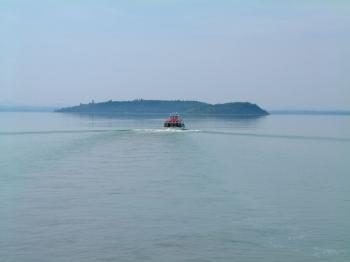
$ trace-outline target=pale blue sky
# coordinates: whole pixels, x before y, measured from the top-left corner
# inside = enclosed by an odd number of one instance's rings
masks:
[[[138,98],[151,99],[192,99],[210,102],[251,101],[268,108],[350,108],[350,5],[343,1],[312,0],[298,1],[268,1],[148,0],[50,1],[0,0],[0,102],[9,101],[22,104],[41,105],[69,105],[88,101],[121,100]]]

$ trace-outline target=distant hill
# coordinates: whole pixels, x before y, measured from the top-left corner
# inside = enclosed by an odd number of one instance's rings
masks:
[[[235,102],[220,104],[211,104],[195,101],[182,101],[178,100],[174,101],[156,100],[144,100],[122,101],[114,101],[110,100],[110,101],[98,103],[81,104],[77,106],[69,107],[56,110],[56,112],[73,113],[83,113],[106,114],[167,114],[173,112],[177,112],[183,114],[228,115],[251,116],[263,116],[269,113],[255,104],[244,102]]]

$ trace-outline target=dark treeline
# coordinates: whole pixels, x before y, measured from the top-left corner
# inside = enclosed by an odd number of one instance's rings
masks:
[[[62,108],[55,112],[84,113],[104,113],[127,114],[127,113],[134,114],[161,114],[175,112],[183,114],[211,114],[248,115],[261,116],[269,113],[255,104],[244,102],[235,102],[219,104],[212,104],[195,101],[184,101],[176,100],[172,101],[156,100],[144,100],[125,101],[113,101],[111,100],[106,102],[96,103],[92,102],[87,104],[81,104],[77,106]]]

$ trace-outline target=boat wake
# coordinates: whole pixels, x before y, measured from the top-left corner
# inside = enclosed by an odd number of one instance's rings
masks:
[[[143,133],[186,133],[203,132],[200,130],[183,129],[165,128],[161,128],[157,129],[97,129],[75,130],[49,130],[27,131],[18,131],[10,132],[12,131],[4,132],[0,132],[0,136],[23,135],[33,135],[66,134],[77,134],[82,133],[80,134],[89,133]]]
[[[284,139],[308,140],[317,140],[326,141],[345,142],[350,142],[350,138],[342,137],[317,136],[292,135],[284,134],[274,134],[254,133],[233,132],[219,131],[202,131],[202,133],[209,134],[228,135],[235,136],[250,137],[263,138]]]
[[[186,129],[167,128],[160,128],[158,129],[133,129],[134,132],[147,133],[191,133],[202,132],[202,130]]]
[[[210,130],[188,129],[164,128],[148,128],[144,129],[96,129],[74,130],[61,130],[27,131],[18,131],[12,132],[10,131],[0,132],[0,136],[6,136],[29,135],[41,135],[64,134],[77,134],[100,133],[105,133],[114,134],[118,133],[129,134],[179,134],[196,133],[216,135],[226,135],[248,137],[262,138],[285,139],[310,140],[336,141],[341,142],[350,142],[350,138],[342,137],[315,136],[292,135],[282,134],[284,135],[276,134],[247,133],[239,132],[220,131]]]

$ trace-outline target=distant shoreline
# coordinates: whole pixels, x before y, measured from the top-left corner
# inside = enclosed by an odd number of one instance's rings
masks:
[[[75,106],[63,108],[56,110],[56,112],[67,113],[78,113],[101,114],[168,114],[172,112],[177,112],[181,114],[202,115],[225,115],[248,116],[264,116],[269,114],[267,111],[252,103],[246,102],[232,102],[220,104],[213,104],[197,101],[167,100],[141,100],[125,101],[109,101],[97,103],[92,102],[87,104],[82,104]]]
[[[132,116],[141,115],[139,116],[154,115],[163,115],[169,113],[168,111],[166,112],[124,112],[107,111],[85,110],[81,111],[77,110],[69,110],[80,106],[67,107],[63,108],[46,106],[0,106],[0,113],[10,112],[37,113],[41,112],[44,113],[62,112],[63,113],[75,113],[97,115],[101,115]],[[212,117],[219,116],[236,117],[245,116],[250,117],[254,116],[275,115],[313,115],[346,116],[350,116],[350,110],[343,110],[339,109],[331,110],[311,110],[307,109],[285,110],[265,110],[258,107],[264,111],[268,114],[258,114],[254,113],[252,114],[245,112],[244,114],[240,113],[231,113],[227,112],[223,113],[207,112],[178,112],[184,115],[193,116],[214,116]],[[140,100],[143,101],[165,101],[163,100]],[[236,104],[234,103],[227,103],[225,104],[220,104],[218,105]],[[255,105],[250,103],[242,103],[248,105]],[[82,104],[79,106],[86,105],[91,105],[91,103],[87,104]],[[170,102],[180,102],[178,101],[167,101]],[[186,101],[189,102],[198,102],[194,101]],[[128,102],[135,102],[133,101],[125,101]]]
[[[57,110],[59,108],[55,107],[51,107],[33,106],[0,106],[0,112],[34,112],[53,112]]]
[[[301,110],[271,110],[268,112],[272,115],[336,115],[341,116],[341,115],[345,116],[349,116],[350,115],[350,111],[344,110]]]
[[[337,112],[335,111],[306,111],[308,112],[290,111],[283,112],[277,111],[272,111],[269,111],[269,115],[294,116],[300,115],[301,116],[350,116],[350,111]],[[70,112],[72,114],[96,115],[125,116],[145,116],[150,115],[148,116],[164,115],[164,113],[106,113],[86,112],[80,113],[74,112]],[[0,108],[0,113],[62,113],[57,111],[57,108],[53,109],[32,109],[28,110],[20,109],[4,109]],[[254,117],[258,116],[256,115],[225,114],[213,114],[185,113],[184,116],[200,116],[207,117],[205,116],[218,117],[222,116],[231,117],[229,116],[236,117],[234,116],[240,117],[244,116],[245,117]],[[64,113],[68,113],[68,112],[64,112]]]

